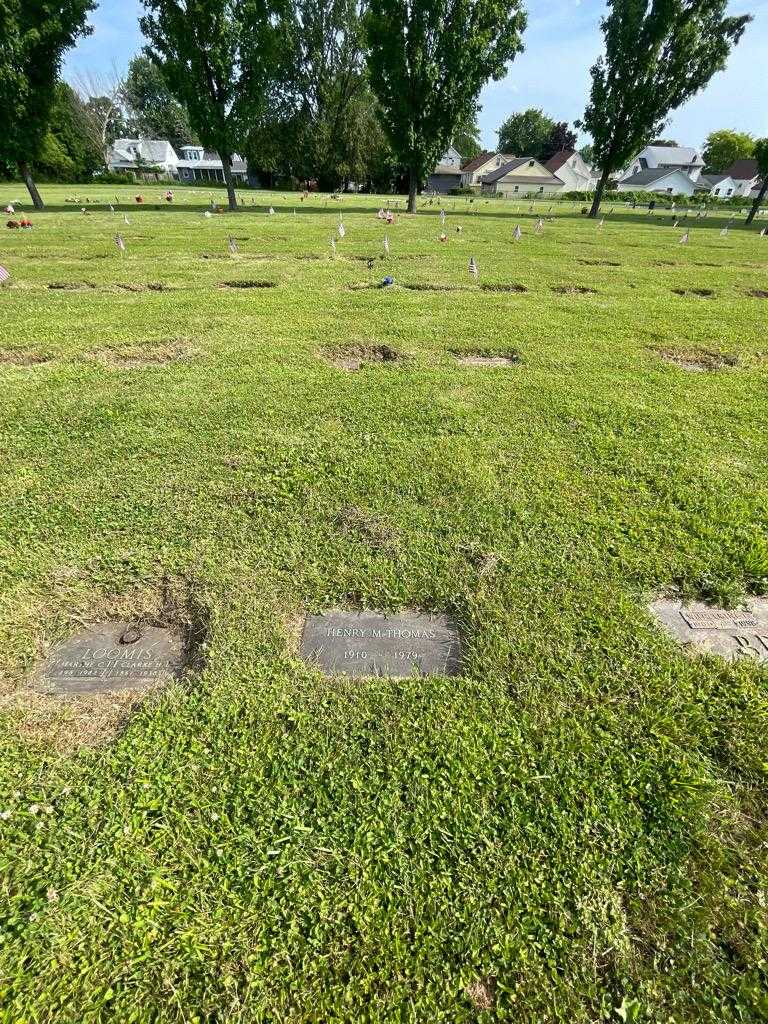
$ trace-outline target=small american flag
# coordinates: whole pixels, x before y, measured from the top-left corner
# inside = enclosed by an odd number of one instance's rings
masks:
[[[117,234],[114,238],[115,245],[121,253],[124,253],[126,249],[124,240],[121,234]]]
[[[109,209],[111,213],[113,213],[115,212],[114,207],[112,204],[109,204]]]
[[[604,218],[600,220],[598,226],[598,230],[602,230],[604,227]]]
[[[6,284],[10,279],[10,274],[4,266],[0,266],[0,284]]]
[[[336,243],[335,238],[331,235],[330,242],[330,246],[333,254],[335,255],[336,253]]]
[[[339,226],[338,227],[338,232],[339,238],[344,238],[345,236],[345,229],[344,224],[340,222]]]
[[[722,237],[727,237],[729,232],[729,228],[727,226],[721,230],[720,235]]]
[[[540,217],[536,224],[535,229],[535,233],[538,235],[542,233],[544,224],[543,225],[543,221]]]
[[[273,215],[275,215],[275,211],[273,207],[270,206],[268,212],[270,216]]]
[[[383,247],[385,255],[389,255],[390,251],[390,246],[388,236],[385,236],[383,243]]]
[[[522,236],[522,231],[519,225],[516,225],[513,233],[513,237],[515,241],[521,240]]]
[[[675,228],[675,229],[679,227],[679,220],[677,219],[675,219],[673,224],[673,228]]]
[[[440,218],[441,224],[445,224],[446,215],[445,210],[441,208],[440,213]]]
[[[233,236],[229,236],[228,241],[228,250],[230,254],[234,256],[238,254],[238,247],[235,240]]]
[[[686,231],[681,238],[679,244],[685,244],[685,245],[689,244],[689,231]]]
[[[763,228],[760,233],[761,238],[762,237],[766,237],[768,234],[768,228]]]
[[[127,215],[128,214],[124,214],[124,222],[126,225],[130,225],[130,221]]]
[[[473,278],[477,279],[479,276],[479,270],[478,266],[474,257],[469,259],[468,269],[470,274]]]

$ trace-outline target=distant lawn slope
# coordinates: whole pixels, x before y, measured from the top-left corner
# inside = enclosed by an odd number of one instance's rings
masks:
[[[442,229],[437,202],[388,226],[375,215],[385,198],[246,193],[239,214],[203,216],[212,192],[179,188],[172,208],[149,186],[140,208],[127,187],[45,187],[48,208],[27,232],[0,228],[0,262],[12,275],[0,294],[0,1021],[4,1024],[314,1024],[603,1021],[728,1024],[768,1021],[768,670],[749,659],[734,663],[686,654],[650,617],[648,603],[662,593],[729,606],[768,589],[768,239],[720,216],[673,226],[671,215],[607,206],[602,230],[573,204],[448,200]],[[335,608],[447,612],[463,630],[463,675],[411,680],[326,678],[297,657],[303,614]],[[52,645],[87,623],[139,617],[183,630],[192,661],[188,677],[153,694],[54,700],[31,690],[31,673]],[[0,204],[26,200],[21,186],[0,184]]]

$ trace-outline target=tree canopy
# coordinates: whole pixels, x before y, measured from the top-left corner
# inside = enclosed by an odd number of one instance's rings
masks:
[[[285,25],[283,0],[198,0],[191,4],[181,0],[142,0],[145,12],[139,23],[149,42],[145,52],[159,67],[171,93],[187,108],[191,125],[205,146],[217,152],[221,158],[231,210],[237,207],[231,167],[236,146],[246,138],[248,123],[257,118],[268,102],[271,84],[285,47]]]
[[[368,64],[371,83],[379,102],[381,120],[397,159],[409,169],[409,212],[415,212],[417,191],[451,141],[458,125],[476,108],[477,97],[486,81],[502,77],[509,61],[522,49],[521,35],[527,23],[521,0],[371,0],[365,21],[369,51]]]
[[[190,124],[187,108],[173,96],[158,65],[145,55],[139,54],[131,60],[122,90],[122,95],[126,117],[126,130],[139,136],[168,140],[177,152],[185,145],[197,143],[197,138]]]
[[[511,114],[501,125],[498,132],[498,146],[500,151],[515,156],[529,156],[538,158],[556,126],[555,121],[538,108],[530,108],[524,111]]]
[[[668,114],[705,86],[716,72],[724,68],[731,49],[741,37],[751,16],[726,16],[727,0],[608,0],[608,13],[601,23],[606,51],[591,69],[592,83],[590,99],[581,124],[593,138],[595,158],[601,174],[590,216],[597,216],[604,189],[610,175],[627,164],[635,154],[662,132]]]
[[[56,85],[58,81],[64,52],[73,46],[78,37],[91,31],[86,24],[87,15],[96,7],[94,0],[6,0],[0,7],[0,93],[4,99],[0,107],[0,160],[5,164],[18,166],[36,208],[43,209],[43,204],[32,175],[32,165],[40,156],[48,137],[51,112],[56,99]]]
[[[737,160],[753,158],[755,150],[755,140],[751,134],[725,129],[711,132],[706,141],[703,156],[707,171],[717,173],[723,172]]]

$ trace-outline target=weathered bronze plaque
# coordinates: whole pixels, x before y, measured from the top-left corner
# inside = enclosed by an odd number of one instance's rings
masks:
[[[318,666],[328,675],[404,677],[434,675],[458,675],[460,668],[460,639],[457,629],[446,616],[406,612],[390,615],[373,612],[356,612],[334,611],[326,614],[308,616],[305,622],[300,651],[302,659]]]
[[[181,640],[174,632],[168,629],[125,622],[109,622],[91,625],[72,636],[53,650],[34,675],[34,687],[49,693],[74,695],[151,687],[160,681],[179,675],[183,666],[183,652]]]
[[[729,660],[747,657],[768,663],[768,599],[758,598],[750,601],[747,607],[733,611],[713,608],[698,601],[685,606],[679,600],[661,599],[651,604],[650,609],[660,622],[682,645],[691,647],[694,651],[719,655]]]

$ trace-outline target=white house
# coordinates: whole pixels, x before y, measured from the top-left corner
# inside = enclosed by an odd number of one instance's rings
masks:
[[[732,178],[735,184],[734,196],[747,197],[755,198],[759,193],[761,182],[757,160],[752,159],[743,159],[735,161],[725,172]]]
[[[736,193],[736,184],[729,174],[702,174],[697,183],[696,192],[706,192],[714,198],[725,199],[733,197]]]
[[[177,176],[181,182],[204,181],[212,181],[220,183],[224,181],[223,164],[217,153],[205,150],[203,146],[189,145],[181,148],[181,158],[177,160]],[[235,153],[232,158],[232,177],[236,183],[245,183],[247,179],[247,166],[245,160]]]
[[[618,192],[640,191],[671,195],[681,195],[692,196],[696,190],[696,183],[685,171],[678,169],[659,168],[654,170],[646,169],[624,178],[618,182],[617,188]]]
[[[565,150],[556,154],[545,163],[545,167],[563,182],[564,191],[592,191],[596,188],[597,180],[591,168],[583,159],[579,153],[572,150]]]
[[[513,156],[489,151],[485,151],[475,157],[464,162],[455,149],[450,147],[430,176],[427,185],[428,189],[438,192],[447,193],[450,189],[460,187],[472,187],[479,191],[483,177],[511,161]]]
[[[697,150],[689,147],[665,146],[651,146],[647,147],[638,154],[619,178],[619,183],[643,171],[652,170],[680,170],[689,176],[694,183],[698,180],[704,168],[704,161]]]
[[[540,162],[533,158],[518,158],[510,161],[492,172],[483,176],[481,182],[483,195],[495,195],[509,198],[554,194],[563,191],[563,181],[552,173]]]
[[[117,139],[111,148],[107,161],[109,170],[120,173],[144,173],[146,168],[159,168],[165,177],[175,177],[178,158],[173,148],[168,141],[162,140],[134,139]]]

